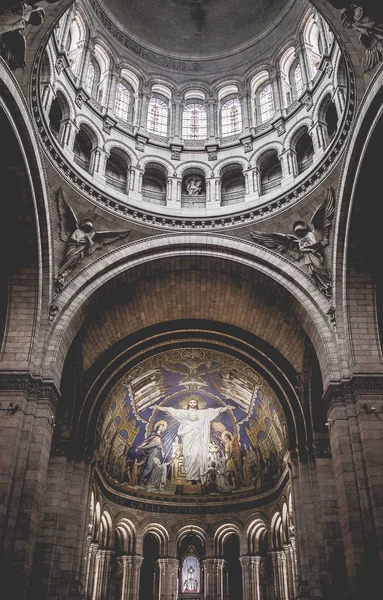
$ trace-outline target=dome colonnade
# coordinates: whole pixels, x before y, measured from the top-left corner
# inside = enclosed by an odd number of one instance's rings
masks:
[[[203,79],[177,86],[169,80],[152,78],[117,55],[92,12],[79,5],[63,15],[48,43],[40,67],[40,92],[42,116],[47,123],[47,132],[64,161],[80,167],[79,176],[113,197],[134,207],[171,214],[225,214],[230,211],[253,207],[279,197],[304,180],[321,163],[344,120],[347,98],[345,63],[335,38],[319,14],[311,9],[303,15],[293,38],[285,42],[271,62],[251,65],[243,78],[218,80],[212,88]]]

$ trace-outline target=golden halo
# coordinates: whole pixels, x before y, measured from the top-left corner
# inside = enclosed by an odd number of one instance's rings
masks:
[[[159,424],[164,426],[164,430],[166,430],[168,423],[164,420],[159,420],[153,425],[152,430],[154,433]]]
[[[202,398],[196,395],[191,395],[184,398],[179,402],[179,406],[184,409],[188,409],[188,404],[190,400],[196,400],[198,403],[198,408],[200,409],[204,409],[207,405],[206,401]]]

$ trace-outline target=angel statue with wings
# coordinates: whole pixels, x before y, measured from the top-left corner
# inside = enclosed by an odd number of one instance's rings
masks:
[[[129,235],[130,231],[95,231],[93,222],[90,218],[78,219],[73,209],[67,202],[64,197],[61,188],[58,192],[57,200],[59,217],[60,237],[61,241],[66,243],[65,253],[59,271],[58,277],[62,280],[82,261],[85,256],[90,256],[95,251],[106,245],[123,238]]]
[[[309,224],[302,220],[298,220],[293,224],[293,228],[295,235],[278,233],[265,234],[252,231],[251,235],[256,242],[269,248],[278,250],[282,253],[286,253],[295,260],[299,260],[303,258],[311,277],[318,288],[327,298],[331,298],[331,277],[325,263],[324,249],[329,243],[329,234],[334,213],[334,200],[332,187],[327,189],[325,198],[323,202],[313,215]]]

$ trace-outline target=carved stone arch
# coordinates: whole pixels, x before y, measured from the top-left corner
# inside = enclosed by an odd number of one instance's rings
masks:
[[[282,289],[288,290],[299,304],[300,318],[317,352],[322,371],[324,384],[339,377],[340,366],[337,360],[337,351],[334,345],[334,333],[326,315],[328,308],[327,301],[306,275],[294,264],[274,252],[258,247],[255,256],[253,244],[225,236],[209,237],[209,248],[204,248],[206,241],[204,236],[178,234],[168,237],[167,252],[169,256],[174,252],[183,255],[183,248],[189,255],[192,248],[203,250],[208,256],[215,256],[214,247],[231,262],[247,265],[258,270],[273,279],[277,278]],[[87,302],[94,292],[107,281],[130,268],[133,260],[139,265],[141,252],[145,249],[145,254],[150,246],[151,260],[157,260],[156,255],[161,256],[164,236],[155,236],[144,242],[133,242],[109,253],[105,257],[101,257],[82,269],[70,282],[66,288],[66,297],[69,301],[73,294],[77,294],[78,301],[75,307],[69,303],[62,304],[57,318],[54,322],[46,346],[46,359],[45,363],[47,375],[55,379],[60,376],[63,358],[76,332],[75,322],[79,325],[83,317],[81,317]]]
[[[163,519],[157,518],[155,524],[152,519],[146,519],[141,523],[140,530],[140,534],[143,542],[146,535],[149,534],[153,535],[158,541],[159,545],[160,557],[164,557],[169,556],[169,547],[173,542],[170,538],[169,532],[171,528],[169,524]]]
[[[80,113],[76,118],[75,125],[79,130],[83,125],[86,129],[87,133],[91,136],[93,144],[94,144],[92,150],[96,147],[104,148],[106,138],[101,130],[86,114]]]
[[[380,271],[376,261],[380,253],[378,246],[378,222],[372,218],[374,214],[381,177],[381,158],[379,141],[383,126],[383,111],[382,107],[383,89],[383,75],[381,71],[376,74],[374,84],[375,93],[364,98],[363,111],[359,112],[339,185],[339,202],[336,217],[334,236],[334,280],[336,284],[334,295],[338,318],[337,326],[347,341],[345,358],[347,362],[350,375],[367,370],[371,373],[381,373],[382,366],[381,327],[378,316],[376,290],[380,280]],[[364,327],[364,335],[369,338],[368,361],[366,357],[366,351],[361,345],[357,331],[357,315],[362,293],[366,303],[373,307],[372,311],[363,315]],[[363,273],[363,284],[359,274],[355,280],[356,273]],[[368,168],[369,163],[374,168]]]
[[[246,534],[246,538],[247,546],[246,553],[252,555],[256,554],[258,555],[265,554],[267,550],[267,546],[265,546],[269,532],[270,524],[268,517],[261,512],[252,514],[247,520],[244,527]]]
[[[270,519],[270,541],[272,545],[273,550],[277,550],[281,548],[283,543],[283,530],[282,517],[281,510],[279,506],[275,506],[271,514]]]
[[[225,542],[229,536],[234,535],[238,538],[240,546],[241,551],[241,555],[246,551],[244,547],[245,545],[243,542],[243,536],[241,535],[243,524],[241,520],[233,516],[232,515],[229,519],[225,517],[224,521],[220,520],[215,523],[214,540],[214,553],[215,557],[219,558],[223,556]]]
[[[324,101],[329,95],[329,102],[331,102],[333,98],[335,90],[333,85],[330,81],[321,91],[320,95],[317,99],[313,107],[313,113],[312,117],[315,124],[319,121],[323,121],[325,109],[324,106]]]
[[[213,173],[212,168],[206,162],[200,161],[194,160],[196,161],[186,161],[181,164],[176,170],[177,176],[182,178],[186,172],[193,168],[199,169],[204,172],[206,178],[212,177]]]
[[[244,170],[244,171],[250,168],[250,160],[240,155],[235,155],[219,160],[215,165],[214,169],[212,172],[212,176],[219,176],[222,171],[227,165],[234,164],[240,164]]]
[[[169,176],[173,173],[174,167],[173,163],[165,158],[155,155],[145,154],[140,160],[138,157],[138,165],[143,171],[148,163],[158,163],[166,172],[167,176]]]
[[[120,536],[121,550],[125,553],[123,554],[131,555],[135,554],[136,550],[137,540],[137,519],[130,515],[128,517],[126,514],[121,514],[116,516],[115,521],[115,533],[119,532]]]
[[[299,136],[303,127],[307,127],[307,130],[310,130],[314,123],[312,118],[308,115],[304,116],[297,121],[294,126],[287,134],[283,142],[283,149],[286,150],[291,149]]]
[[[71,96],[67,91],[65,87],[62,82],[58,79],[57,78],[54,85],[54,89],[55,93],[60,92],[65,98],[70,108],[70,112],[69,117],[74,122],[76,118],[78,113],[78,108],[75,104],[72,97]]]
[[[180,86],[179,90],[179,94],[183,102],[184,101],[185,95],[189,92],[194,91],[198,91],[204,94],[205,98],[204,102],[208,101],[210,89],[205,82],[202,82],[197,80],[193,80],[186,83]]]
[[[35,130],[29,118],[29,109],[19,86],[7,65],[3,62],[0,77],[0,112],[2,136],[2,183],[9,186],[5,219],[19,224],[9,240],[4,226],[3,242],[7,244],[3,256],[11,252],[12,261],[3,260],[3,264],[0,270],[2,290],[0,304],[0,349],[3,369],[14,370],[15,353],[10,351],[8,336],[3,336],[6,326],[11,332],[14,327],[24,338],[18,359],[18,370],[32,371],[36,374],[40,372],[40,357],[37,348],[45,336],[52,290],[49,284],[52,280],[54,271],[53,244],[48,197],[48,185],[41,150],[36,140]],[[20,319],[20,311],[24,308],[26,317]],[[22,273],[28,271],[28,278],[22,278]],[[25,245],[29,241],[29,250]],[[20,323],[16,326],[15,318]],[[18,290],[16,294],[14,285]]]
[[[249,160],[249,165],[252,169],[257,165],[258,159],[268,148],[276,150],[279,154],[283,151],[284,147],[283,142],[277,140],[273,140],[273,141],[265,143],[258,147],[252,154]]]
[[[104,149],[108,155],[112,150],[116,150],[124,155],[129,161],[130,165],[136,166],[138,161],[137,155],[132,148],[120,140],[110,138],[105,142]]]

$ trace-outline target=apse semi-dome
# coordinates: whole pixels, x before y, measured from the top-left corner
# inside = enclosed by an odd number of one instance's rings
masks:
[[[123,500],[131,500],[140,497],[162,503],[227,503],[267,496],[284,478],[287,469],[284,459],[288,443],[284,412],[276,395],[267,382],[252,368],[240,360],[215,349],[187,348],[165,351],[143,361],[123,375],[107,395],[98,418],[95,447],[99,482]]]
[[[332,169],[346,140],[353,111],[354,81],[348,62],[327,22],[306,0],[263,2],[230,2],[223,0],[200,6],[183,1],[158,3],[110,2],[106,8],[94,0],[81,0],[61,16],[47,44],[42,46],[34,69],[38,74],[32,97],[34,113],[43,142],[54,163],[70,184],[91,201],[129,219],[159,224],[165,228],[204,228],[242,225],[284,208],[306,196]],[[148,24],[148,11],[157,16]]]

